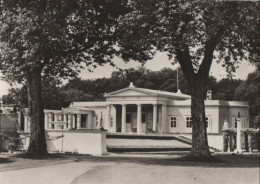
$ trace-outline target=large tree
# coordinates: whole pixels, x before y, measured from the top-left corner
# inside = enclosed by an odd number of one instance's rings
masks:
[[[114,0],[107,1],[87,0],[18,0],[14,1],[6,0],[0,0],[0,69],[7,81],[11,83],[14,82],[23,83],[27,86],[29,113],[31,121],[31,133],[29,146],[27,152],[29,155],[36,156],[47,154],[44,126],[44,119],[42,97],[41,80],[42,76],[52,76],[64,78],[75,76],[82,67],[82,62],[89,66],[101,65],[108,62],[112,64],[112,56],[115,50],[113,46],[115,41],[116,19],[119,15],[125,12],[123,6],[126,1]]]
[[[173,63],[178,62],[181,67],[189,85],[191,94],[192,134],[192,144],[191,155],[206,157],[210,156],[208,145],[206,128],[204,100],[206,96],[206,87],[212,62],[215,61],[223,65],[228,72],[234,72],[236,68],[236,64],[242,60],[252,56],[246,52],[257,53],[259,44],[259,2],[247,2],[203,1],[152,0],[148,2],[141,0],[131,0],[128,5],[133,10],[121,19],[121,38],[118,43],[119,50],[121,57],[127,61],[131,59],[144,62],[152,58],[158,50],[163,51],[168,53],[170,59],[174,57]]]

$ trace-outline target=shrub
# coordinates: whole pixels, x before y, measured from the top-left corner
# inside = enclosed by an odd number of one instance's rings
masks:
[[[223,133],[223,145],[224,143],[223,147],[223,151],[226,152],[228,149],[229,141],[230,137],[233,138],[236,138],[236,131],[238,131],[234,128],[228,128],[230,129],[226,129],[222,131]],[[235,149],[234,146],[236,146],[236,139],[234,139],[233,143],[234,142],[233,148],[230,144],[230,151],[234,150]]]
[[[16,150],[16,145],[13,143],[12,143],[8,146],[8,150],[12,151],[12,152]]]
[[[259,128],[257,129],[249,128],[242,131],[242,132],[246,135],[250,136],[251,138],[252,139],[248,140],[248,147],[251,147],[253,149],[257,149],[260,153],[260,130]]]

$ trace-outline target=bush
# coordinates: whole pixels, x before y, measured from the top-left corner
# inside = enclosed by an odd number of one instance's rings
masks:
[[[227,132],[223,132],[223,145],[224,143],[223,147],[223,151],[226,152],[228,151],[229,139],[229,134]]]
[[[242,131],[245,135],[247,135],[251,137],[251,138],[252,139],[248,140],[248,147],[251,147],[253,149],[257,149],[260,153],[260,131],[259,127],[258,129],[255,129],[249,128]]]
[[[242,132],[245,136],[245,147],[246,151],[248,151],[250,147],[252,149],[257,149],[260,153],[260,129],[246,128],[248,129],[241,130],[241,134]],[[228,150],[229,138],[230,136],[233,140],[232,142],[234,143],[233,146],[230,147],[230,151],[234,151],[232,150],[236,149],[236,141],[237,129],[233,128],[229,128],[222,131],[223,133],[223,151],[227,151]],[[252,139],[249,139],[249,135],[250,137]]]
[[[228,146],[230,146],[230,151],[233,151],[235,149],[236,143],[236,133],[237,129],[233,128],[228,128],[230,129],[226,129],[222,131],[223,133],[223,150],[224,152],[228,151]],[[234,139],[234,144],[233,146],[229,145],[230,137]]]
[[[8,150],[12,151],[11,152],[15,151],[17,147],[16,146],[14,143],[12,143],[8,146]]]

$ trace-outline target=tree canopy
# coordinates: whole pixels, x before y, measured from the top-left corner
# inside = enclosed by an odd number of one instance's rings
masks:
[[[95,65],[111,62],[111,57],[114,51],[113,46],[115,39],[114,32],[115,18],[125,11],[122,5],[124,1],[113,0],[108,2],[104,1],[56,0],[31,0],[11,1],[1,0],[1,27],[0,31],[1,39],[1,43],[0,47],[1,51],[0,64],[2,73],[4,74],[4,78],[10,82],[19,82],[24,81],[27,71],[36,66],[41,68],[43,75],[61,77],[65,78],[76,75],[82,67],[82,62],[89,66],[97,66]]]

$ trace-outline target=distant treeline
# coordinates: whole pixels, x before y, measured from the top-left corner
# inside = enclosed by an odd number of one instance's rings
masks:
[[[110,78],[86,79],[75,78],[64,85],[58,80],[54,78],[44,78],[42,83],[43,89],[43,105],[45,109],[59,109],[67,107],[74,101],[100,101],[104,100],[104,93],[108,93],[123,88],[128,87],[131,81],[137,87],[173,92],[177,92],[177,70],[173,70],[168,68],[165,68],[159,71],[151,71],[144,68],[135,69],[131,68],[132,69],[121,70],[113,72]],[[212,98],[218,100],[233,100],[248,101],[250,106],[250,125],[259,127],[259,71],[257,70],[254,72],[249,74],[246,80],[241,80],[226,78],[219,81],[214,77],[210,76],[207,87],[207,89],[212,90]],[[8,95],[4,95],[2,98],[4,104],[19,104],[27,108],[27,94],[26,85],[21,88],[14,88],[10,89]],[[189,86],[188,85],[181,70],[179,68],[179,87],[183,94],[190,94]]]

